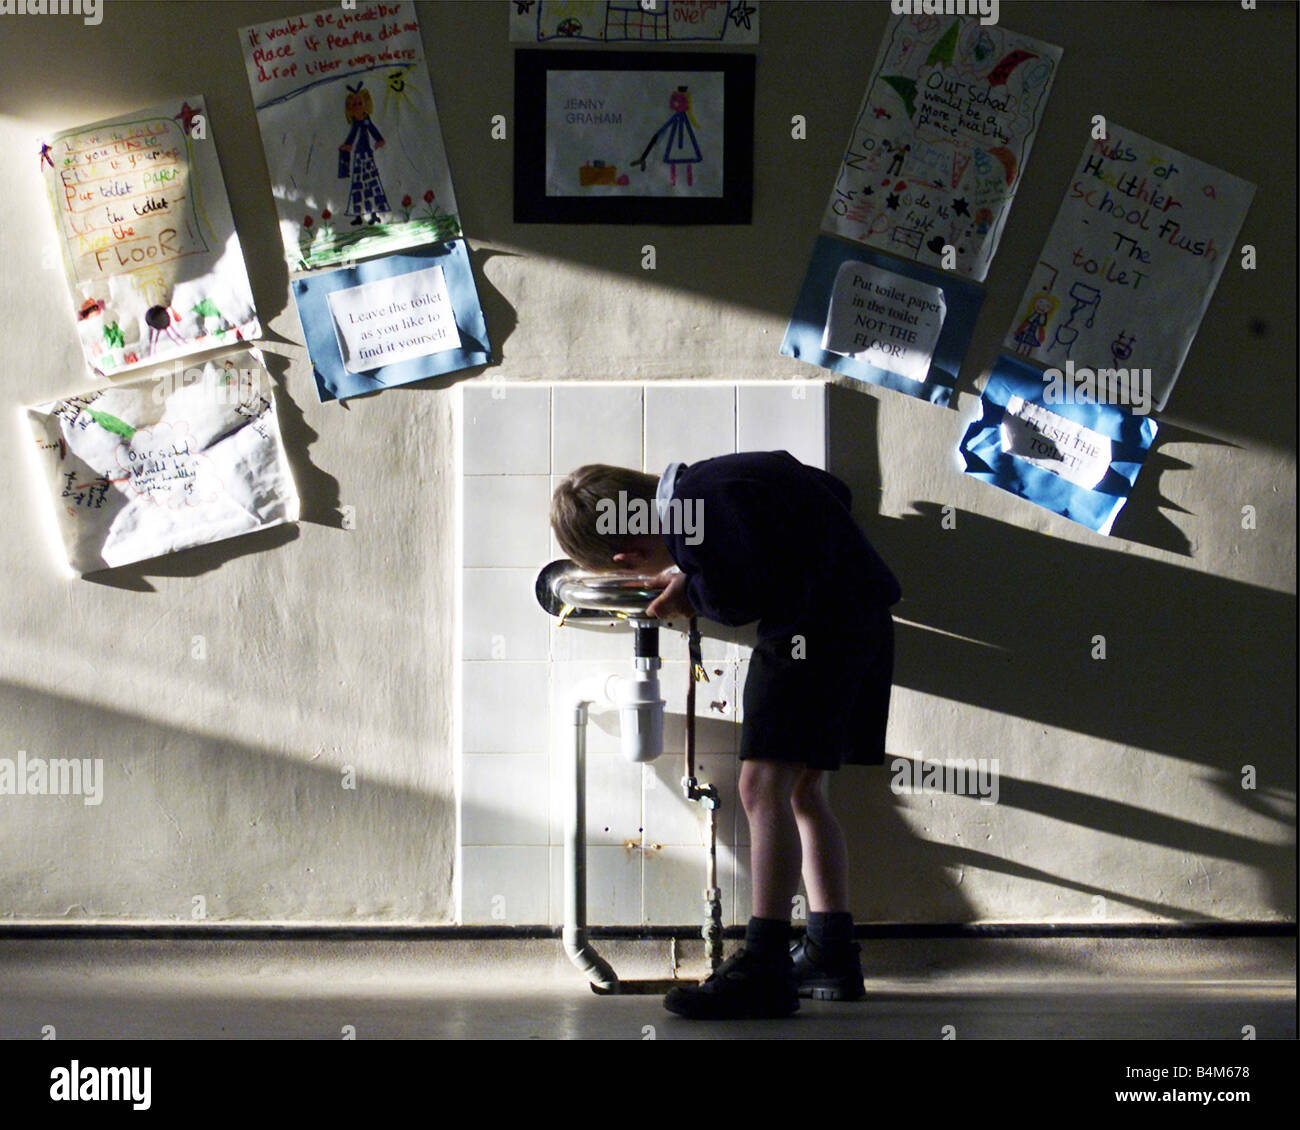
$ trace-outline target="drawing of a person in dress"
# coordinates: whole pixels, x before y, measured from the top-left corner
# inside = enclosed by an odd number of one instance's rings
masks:
[[[690,97],[686,86],[679,86],[669,97],[669,107],[674,113],[654,134],[640,157],[631,163],[645,171],[647,156],[661,137],[665,137],[665,146],[662,160],[670,166],[670,183],[675,186],[677,182],[677,164],[686,164],[687,186],[692,184],[692,165],[703,160],[694,130],[700,127],[691,112]]]
[[[1046,323],[1055,312],[1060,302],[1052,293],[1040,292],[1032,301],[1027,315],[1015,331],[1014,338],[1017,343],[1016,353],[1026,355],[1031,353],[1043,344]]]
[[[370,224],[380,223],[379,214],[390,209],[371,147],[372,138],[375,150],[387,144],[369,117],[374,110],[371,94],[361,83],[355,88],[349,85],[345,106],[345,119],[352,124],[345,142],[339,147],[339,178],[351,176],[346,214],[354,217],[352,226],[362,224],[366,213],[370,213]]]

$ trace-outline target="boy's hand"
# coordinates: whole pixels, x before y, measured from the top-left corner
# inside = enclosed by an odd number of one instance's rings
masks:
[[[669,571],[659,575],[655,580],[666,579],[666,585],[662,593],[646,609],[648,615],[656,618],[671,619],[680,617],[689,618],[695,615],[695,611],[690,602],[686,592],[687,578],[685,574]]]

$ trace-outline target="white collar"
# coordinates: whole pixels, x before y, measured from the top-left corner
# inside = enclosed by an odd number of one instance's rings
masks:
[[[678,473],[686,465],[681,462],[672,462],[667,467],[659,481],[656,494],[656,507],[660,522],[661,529],[666,529],[668,513],[668,504],[672,498]]]

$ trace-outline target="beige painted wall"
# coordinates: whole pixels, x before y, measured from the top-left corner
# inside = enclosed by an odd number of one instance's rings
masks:
[[[11,486],[0,547],[0,755],[103,757],[105,801],[91,808],[74,798],[0,797],[0,921],[190,921],[201,897],[209,921],[446,923],[453,918],[455,815],[452,756],[455,479],[451,380],[320,406],[292,304],[235,28],[314,5],[107,2],[98,28],[69,17],[0,16],[7,61],[0,76],[0,200],[2,475]],[[1002,22],[1065,47],[1063,66],[997,259],[955,413],[886,393],[833,389],[831,463],[854,484],[861,518],[904,582],[891,753],[1000,758],[1002,803],[989,809],[962,797],[891,797],[882,775],[842,776],[833,794],[853,833],[854,911],[865,921],[1293,918],[1295,472],[1295,7],[1128,3],[1003,3]],[[197,91],[205,95],[279,385],[279,406],[305,506],[302,524],[83,581],[59,579],[46,556],[16,408],[87,386],[57,264],[37,170],[36,135]],[[499,365],[471,379],[801,379],[823,375],[776,352],[888,10],[887,4],[766,2],[758,58],[754,225],[690,230],[515,226],[511,219],[511,144],[488,139],[491,114],[512,115],[511,55],[503,3],[432,3],[419,8],[458,196]],[[1104,539],[957,473],[951,454],[1078,156],[1089,117],[1098,112],[1258,184],[1242,237],[1259,247],[1259,270],[1227,269],[1163,419],[1161,442],[1113,539]],[[657,244],[658,270],[639,269],[643,243]],[[793,113],[807,115],[808,140],[790,140]],[[1107,635],[1109,659],[1088,658],[1095,633]],[[1244,764],[1257,767],[1258,790],[1238,788]],[[1258,529],[1241,529],[1241,506],[1257,507]],[[354,766],[362,787],[341,789],[342,767]],[[940,529],[941,507],[956,507],[957,529]]]

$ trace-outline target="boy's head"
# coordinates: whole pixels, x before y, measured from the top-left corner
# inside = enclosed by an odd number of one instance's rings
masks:
[[[594,572],[657,573],[674,564],[661,537],[639,531],[634,514],[649,516],[654,510],[659,479],[652,474],[604,464],[589,464],[576,469],[556,487],[551,504],[551,524],[562,551],[582,568]]]

